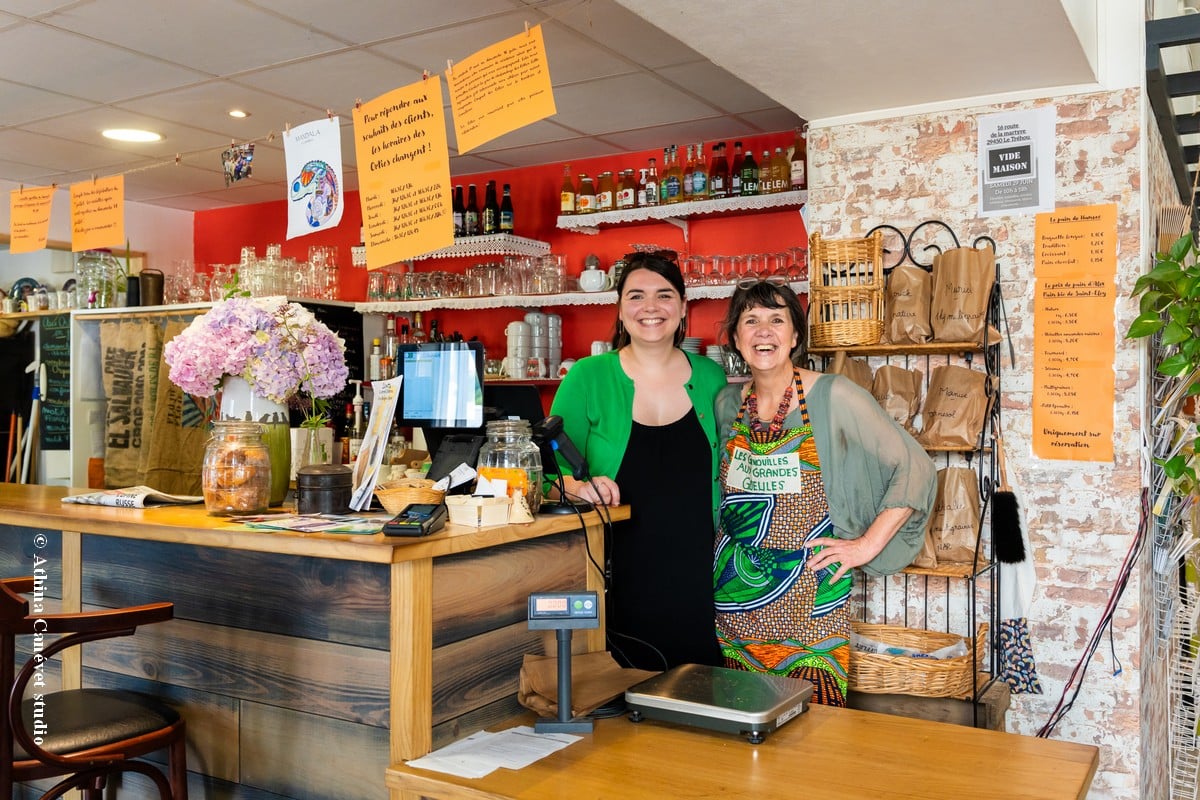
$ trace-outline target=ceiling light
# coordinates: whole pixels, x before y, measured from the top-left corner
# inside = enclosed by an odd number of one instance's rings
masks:
[[[250,114],[244,110],[238,109],[233,109],[228,112],[228,116],[239,119],[247,118]]]
[[[119,141],[128,142],[154,142],[162,139],[161,135],[152,131],[137,129],[110,129],[102,131],[102,135],[107,138]]]

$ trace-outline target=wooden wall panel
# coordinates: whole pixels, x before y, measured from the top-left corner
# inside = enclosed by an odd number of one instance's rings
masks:
[[[526,623],[522,622],[466,640],[437,648],[433,652],[433,723],[437,725],[516,693],[520,666],[525,653],[542,653],[540,632],[529,631]]]
[[[527,619],[527,598],[531,592],[565,590],[582,590],[585,586],[583,538],[578,534],[564,534],[531,542],[521,542],[487,550],[440,559],[434,562],[434,646],[437,647]]]
[[[385,730],[259,704],[242,703],[241,748],[241,771],[243,783],[302,800],[329,798],[341,800],[381,800],[387,797],[384,776],[388,761],[388,736]]]
[[[0,524],[0,577],[7,578],[34,575],[35,555],[48,560],[42,567],[46,569],[48,579],[46,593],[48,597],[61,598],[62,542],[61,534],[56,531],[47,531],[19,526]],[[34,540],[37,535],[45,536],[45,547],[38,547]]]
[[[174,620],[141,629],[132,637],[93,643],[85,655],[85,665],[239,699],[270,703],[295,710],[379,726],[387,725],[388,698],[388,652],[185,621]]]
[[[87,535],[83,538],[84,602],[113,607],[165,600],[175,603],[176,617],[253,630],[382,649],[388,648],[388,569],[386,565],[230,550]]]
[[[477,731],[493,728],[500,723],[510,719],[515,715],[524,711],[513,694],[463,715],[454,718],[438,725],[433,728],[433,749],[440,748]]]

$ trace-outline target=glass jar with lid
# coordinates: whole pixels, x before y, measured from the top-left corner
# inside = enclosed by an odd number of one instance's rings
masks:
[[[262,428],[257,422],[219,421],[214,424],[212,435],[206,446],[202,469],[202,487],[206,508],[210,515],[221,516],[262,513],[268,509],[271,491],[271,464],[269,451],[262,437]]]
[[[543,468],[539,449],[532,439],[531,425],[528,420],[506,420],[488,421],[486,428],[487,440],[480,450],[477,465],[478,476],[491,480],[503,480],[507,482],[508,494],[515,500],[518,494],[523,496],[528,505],[530,513],[536,514],[541,504]]]
[[[119,262],[109,250],[88,250],[79,255],[76,262],[76,308],[108,308],[120,305],[117,294],[124,277],[124,270]]]

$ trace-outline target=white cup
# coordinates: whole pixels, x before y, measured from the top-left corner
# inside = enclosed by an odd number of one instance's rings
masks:
[[[603,291],[612,288],[612,281],[609,275],[603,271],[598,269],[589,269],[581,272],[579,280],[580,287],[583,291],[590,292]]]
[[[611,343],[606,341],[596,340],[591,343],[591,355],[600,355],[611,350]]]
[[[557,372],[559,379],[563,378],[575,364],[575,359],[566,359],[560,363]]]

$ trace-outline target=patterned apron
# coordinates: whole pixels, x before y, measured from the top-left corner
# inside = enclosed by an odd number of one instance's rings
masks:
[[[829,583],[837,564],[814,571],[805,568],[810,552],[802,545],[834,535],[801,381],[797,372],[794,383],[803,425],[782,429],[786,400],[770,430],[754,430],[744,422],[750,405],[752,425],[759,428],[752,388],[735,421],[719,473],[724,489],[714,561],[714,585],[717,635],[727,667],[808,679],[815,686],[813,702],[845,707],[850,627],[847,604],[852,582],[849,572],[835,584]]]

